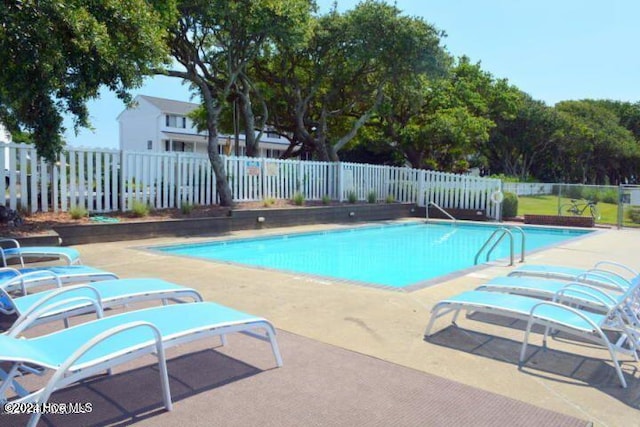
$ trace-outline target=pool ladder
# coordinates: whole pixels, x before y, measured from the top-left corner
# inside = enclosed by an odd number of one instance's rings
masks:
[[[493,242],[493,244],[486,253],[485,262],[488,262],[491,254],[501,241],[507,236],[509,237],[510,249],[510,261],[509,266],[514,266],[514,237],[512,231],[518,231],[522,236],[520,263],[525,262],[525,255],[526,239],[524,231],[519,226],[505,227],[504,226],[495,230],[485,242],[476,255],[474,259],[474,265],[477,265],[480,257],[484,250]]]

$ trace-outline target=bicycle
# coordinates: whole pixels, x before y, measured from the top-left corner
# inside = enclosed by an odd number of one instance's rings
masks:
[[[566,204],[561,207],[561,213],[570,214],[574,216],[582,216],[587,209],[588,209],[591,216],[594,220],[599,220],[601,217],[596,205],[597,205],[597,201],[588,200],[582,203],[574,199],[571,199],[570,203]]]

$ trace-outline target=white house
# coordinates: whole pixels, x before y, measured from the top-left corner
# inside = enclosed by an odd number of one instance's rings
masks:
[[[206,132],[197,132],[196,128],[188,114],[198,107],[198,104],[142,95],[135,96],[133,107],[125,109],[117,118],[119,125],[119,144],[121,150],[163,152],[172,151],[200,153],[206,154],[207,150],[207,143]],[[270,134],[266,132],[260,140],[260,157],[277,158],[288,146],[288,141],[275,134]],[[234,154],[234,137],[229,135],[219,135],[219,150],[221,154]],[[244,139],[241,134],[239,142],[240,155],[244,155],[245,151]]]

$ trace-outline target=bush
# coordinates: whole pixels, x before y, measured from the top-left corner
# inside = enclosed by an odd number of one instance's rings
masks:
[[[507,218],[516,217],[518,209],[518,198],[516,194],[511,192],[504,192],[504,196],[501,207],[502,207],[502,217]]]
[[[75,206],[69,210],[69,214],[72,219],[77,220],[82,218],[88,216],[88,210],[83,207],[79,206]]]
[[[133,201],[131,208],[131,210],[132,214],[136,217],[144,217],[149,215],[150,211],[150,209],[148,205],[143,203],[139,201]]]
[[[389,204],[390,203],[394,203],[395,201],[395,199],[393,195],[388,195],[385,200],[385,202]]]
[[[582,199],[583,197],[583,192],[584,188],[582,186],[578,185],[567,185],[569,186],[564,186],[562,189],[562,196],[571,199]]]
[[[357,195],[354,191],[350,191],[347,196],[347,199],[349,203],[353,204],[357,202],[358,198],[357,199]]]
[[[367,202],[371,204],[376,203],[377,199],[377,196],[375,191],[370,191],[367,196]]]
[[[305,198],[304,200],[304,195],[301,193],[296,193],[293,197],[293,203],[298,206],[302,206],[304,204]]]
[[[630,221],[637,224],[640,224],[640,206],[630,206],[627,212],[627,216]]]
[[[263,204],[264,207],[269,207],[274,205],[276,200],[272,197],[268,197],[264,199]]]
[[[182,214],[187,215],[191,214],[191,213],[195,207],[195,205],[188,203],[183,203],[181,206],[181,210]]]
[[[325,194],[322,198],[322,204],[324,205],[328,205],[331,201],[331,200],[330,196],[326,195]]]

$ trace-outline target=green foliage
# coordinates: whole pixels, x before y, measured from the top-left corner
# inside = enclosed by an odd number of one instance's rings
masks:
[[[331,201],[331,197],[327,195],[324,195],[322,198],[322,204],[324,205],[328,205]]]
[[[565,197],[572,199],[582,199],[583,197],[583,187],[578,185],[573,185],[569,186],[564,186],[562,189],[562,195]]]
[[[349,191],[347,195],[347,201],[352,204],[355,204],[358,200],[357,194],[353,191]]]
[[[395,199],[393,195],[390,194],[386,197],[385,202],[385,203],[389,204],[390,203],[394,203],[395,201]]]
[[[131,207],[131,211],[134,217],[138,217],[139,218],[148,216],[150,213],[150,209],[148,205],[142,202],[136,200],[132,203]]]
[[[167,24],[175,15],[174,2],[151,2],[140,0],[99,2],[86,0],[66,1],[42,0],[44,1],[5,2],[0,10],[1,31],[0,37],[0,120],[13,132],[25,130],[31,134],[40,155],[51,161],[55,160],[63,145],[63,113],[74,116],[76,128],[90,126],[86,101],[97,97],[102,85],[117,93],[119,98],[128,101],[127,90],[141,85],[144,77],[163,62],[168,52],[164,40]]]
[[[182,203],[181,208],[181,213],[185,215],[188,215],[192,213],[196,206],[194,204],[188,203]]]
[[[514,193],[508,192],[504,192],[504,196],[501,207],[502,207],[502,218],[509,218],[516,217],[518,212],[518,196]]]
[[[263,204],[264,207],[270,207],[274,205],[276,200],[272,197],[268,197],[264,199]]]
[[[377,199],[377,195],[375,191],[370,191],[367,195],[367,202],[371,204],[376,203]]]
[[[68,212],[71,218],[75,220],[77,220],[88,216],[88,212],[86,208],[80,206],[76,206],[71,208]]]
[[[292,200],[295,205],[300,206],[304,205],[305,199],[303,194],[298,192],[299,193],[295,193]]]
[[[638,224],[640,224],[640,206],[630,206],[626,211],[628,219],[632,222]]]
[[[285,134],[294,135],[293,156],[301,151],[312,152],[318,160],[337,160],[337,153],[363,129],[386,98],[401,86],[401,81],[413,79],[416,75],[433,76],[442,72],[442,62],[446,55],[440,44],[440,33],[423,20],[405,15],[396,7],[381,1],[363,1],[351,10],[342,13],[335,9],[325,15],[315,17],[310,25],[306,43],[297,45],[279,43],[259,60],[258,67],[254,68],[269,110],[269,124]]]

